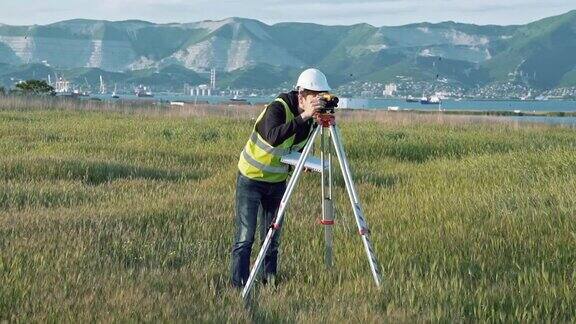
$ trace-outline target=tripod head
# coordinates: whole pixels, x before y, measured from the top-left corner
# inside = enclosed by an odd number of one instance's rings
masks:
[[[318,94],[319,101],[322,106],[314,115],[314,118],[316,122],[313,127],[315,128],[318,124],[319,125],[325,128],[335,125],[335,117],[334,115],[335,109],[338,105],[339,99],[338,97],[328,92],[322,92]]]
[[[336,124],[335,115],[334,116],[333,111],[331,112],[320,112],[315,114],[314,117],[316,122],[313,127],[315,128],[318,126],[320,126],[324,128],[328,128]]]

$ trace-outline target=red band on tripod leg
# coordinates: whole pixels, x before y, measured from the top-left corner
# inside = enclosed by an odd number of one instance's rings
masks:
[[[318,222],[322,225],[334,225],[334,220],[321,220]]]

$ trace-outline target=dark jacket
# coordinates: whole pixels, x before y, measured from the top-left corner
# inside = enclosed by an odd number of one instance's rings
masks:
[[[256,125],[256,129],[260,136],[273,146],[277,146],[293,135],[296,134],[294,144],[299,143],[303,140],[308,137],[313,120],[311,119],[304,121],[298,111],[298,95],[297,91],[292,91],[288,93],[281,93],[278,97],[284,100],[288,105],[295,118],[290,123],[286,123],[286,116],[284,106],[279,102],[275,101],[270,103],[262,119]]]

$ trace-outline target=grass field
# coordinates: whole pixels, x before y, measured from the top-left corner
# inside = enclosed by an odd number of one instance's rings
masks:
[[[323,265],[323,228],[315,224],[320,212],[318,174],[305,173],[288,210],[282,238],[279,286],[256,286],[257,293],[251,306],[244,307],[238,292],[229,287],[229,253],[232,242],[236,161],[254,122],[240,114],[227,117],[211,114],[102,112],[67,110],[0,110],[0,321],[108,321],[301,322],[468,321],[576,321],[576,134],[574,129],[543,126],[469,122],[465,119],[446,119],[432,116],[408,118],[392,114],[347,115],[340,128],[383,274],[383,288],[375,289],[340,176],[336,178],[335,268],[329,271]]]

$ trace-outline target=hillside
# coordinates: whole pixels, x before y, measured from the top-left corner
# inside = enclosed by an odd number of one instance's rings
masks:
[[[200,82],[203,77],[192,76],[191,72],[202,73],[214,68],[222,75],[226,85],[237,86],[249,83],[233,80],[248,80],[259,77],[262,84],[277,86],[290,80],[289,76],[307,66],[319,66],[329,75],[336,85],[358,80],[389,81],[401,76],[430,81],[438,76],[465,86],[472,86],[516,78],[537,88],[576,85],[576,21],[576,10],[562,15],[548,18],[521,26],[482,26],[452,22],[411,24],[403,26],[377,27],[366,24],[346,26],[328,26],[306,23],[283,23],[268,25],[256,20],[240,18],[179,24],[156,24],[137,20],[113,22],[78,19],[41,26],[16,26],[0,25],[0,62],[13,66],[45,62],[55,69],[98,68],[109,72],[128,73],[137,70],[146,70],[161,74],[164,68],[178,66],[187,69],[176,80],[166,75],[156,77],[161,80]],[[254,73],[266,69],[263,77]]]

